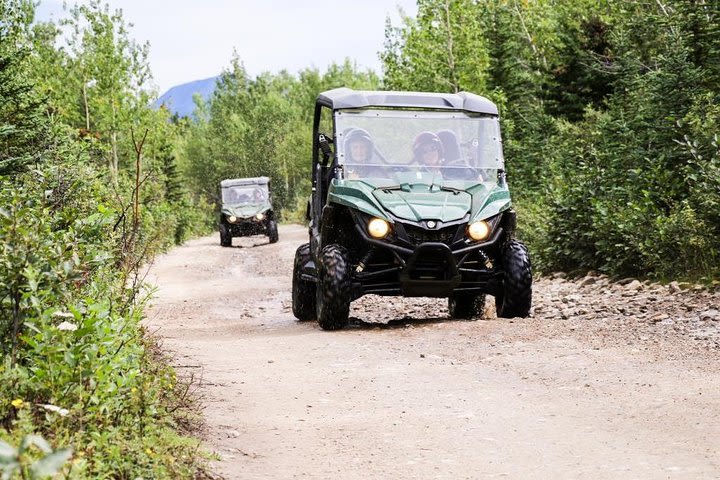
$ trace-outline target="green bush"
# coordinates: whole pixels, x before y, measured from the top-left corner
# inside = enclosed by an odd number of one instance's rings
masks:
[[[64,470],[75,478],[159,478],[190,478],[202,466],[197,441],[178,435],[180,412],[189,412],[183,385],[163,360],[156,356],[140,325],[145,300],[137,295],[139,288],[128,291],[127,284],[132,272],[122,273],[125,241],[117,233],[119,210],[97,202],[108,196],[102,185],[79,180],[93,169],[50,168],[3,181],[0,190],[0,228],[0,298],[3,360],[0,364],[0,439],[17,446],[26,435],[40,435],[55,447],[71,447],[74,451],[72,461]],[[148,229],[172,224],[172,214],[156,214],[164,210],[156,207],[154,216],[147,214]],[[141,244],[137,247],[145,251],[162,244]]]
[[[65,310],[46,311],[22,338],[25,347],[23,355],[14,367],[0,369],[0,379],[7,388],[7,398],[20,400],[20,406],[9,403],[0,406],[0,414],[15,433],[40,431],[55,444],[74,446],[74,475],[78,478],[95,478],[109,476],[124,478],[155,477],[177,478],[190,476],[198,442],[180,438],[174,430],[175,421],[168,409],[177,385],[174,373],[148,356],[148,346],[143,339],[137,311],[133,316],[120,317],[112,314],[110,304],[86,301]]]

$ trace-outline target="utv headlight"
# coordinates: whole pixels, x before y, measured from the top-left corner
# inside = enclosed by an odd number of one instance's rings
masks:
[[[373,218],[368,224],[368,233],[374,238],[378,239],[382,238],[386,236],[390,230],[390,226],[388,222],[382,219],[378,218]]]
[[[262,221],[265,217],[266,216],[262,213],[258,213],[256,216],[256,219],[260,221]]]
[[[237,217],[233,215],[231,215],[227,217],[229,223],[235,223],[237,221]]]
[[[477,241],[486,240],[490,235],[491,228],[487,221],[478,221],[469,225],[467,229],[467,233],[469,237],[473,240]]]

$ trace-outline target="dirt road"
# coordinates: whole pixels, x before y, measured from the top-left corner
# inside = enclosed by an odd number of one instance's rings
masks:
[[[491,309],[478,321],[448,320],[445,302],[437,300],[365,297],[351,306],[352,326],[340,332],[324,332],[313,322],[296,322],[290,310],[292,260],[296,246],[306,241],[307,230],[299,226],[282,226],[279,243],[270,245],[264,237],[234,239],[233,248],[220,248],[217,235],[194,240],[157,259],[150,278],[159,288],[145,324],[163,338],[165,347],[175,354],[178,371],[202,376],[207,446],[221,456],[215,470],[225,478],[466,479],[705,479],[720,477],[720,293],[649,285],[628,280],[616,285],[597,275],[571,281],[561,277],[540,279],[535,283],[532,319],[497,319]]]

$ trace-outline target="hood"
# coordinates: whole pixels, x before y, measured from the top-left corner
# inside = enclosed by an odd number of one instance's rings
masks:
[[[270,206],[266,203],[261,204],[249,204],[227,205],[222,205],[222,213],[226,215],[233,215],[239,218],[248,218],[264,212],[270,209]]]
[[[438,220],[445,223],[462,219],[470,210],[472,198],[466,191],[451,189],[445,189],[436,185],[431,186],[422,184],[410,185],[406,184],[400,187],[386,188],[378,188],[372,193],[382,206],[396,217],[416,222],[429,219]]]
[[[328,197],[329,202],[336,203],[360,210],[370,215],[392,221],[388,215],[414,222],[426,220],[437,220],[444,223],[461,220],[470,213],[469,221],[487,219],[511,207],[509,191],[504,187],[467,182],[446,182],[442,185],[414,184],[404,183],[400,185],[387,186],[371,180],[351,180],[343,181],[333,180]]]

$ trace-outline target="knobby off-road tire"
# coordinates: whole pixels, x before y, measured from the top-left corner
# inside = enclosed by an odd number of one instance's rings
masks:
[[[232,237],[230,233],[229,229],[225,224],[220,224],[219,227],[220,238],[220,242],[221,246],[226,247],[231,246],[232,241]]]
[[[480,317],[483,313],[485,302],[485,294],[480,294],[463,293],[459,294],[454,294],[448,298],[448,305],[450,317],[454,319],[470,319]]]
[[[503,286],[503,292],[495,297],[497,316],[502,318],[527,317],[530,311],[532,296],[532,275],[530,258],[526,246],[519,241],[513,240],[504,245],[501,255],[502,267],[504,271]]]
[[[297,248],[295,255],[292,282],[292,310],[295,317],[299,320],[303,321],[314,320],[316,317],[316,284],[311,281],[303,280],[301,276],[303,266],[310,260],[310,248],[309,244],[304,244]]]
[[[270,220],[269,223],[268,227],[268,231],[269,243],[274,243],[278,242],[279,239],[277,222],[274,220]]]
[[[321,328],[325,330],[335,330],[343,328],[348,324],[349,317],[351,275],[350,264],[347,251],[339,245],[331,244],[322,249],[319,256],[317,268],[318,280],[316,292],[317,321]]]

